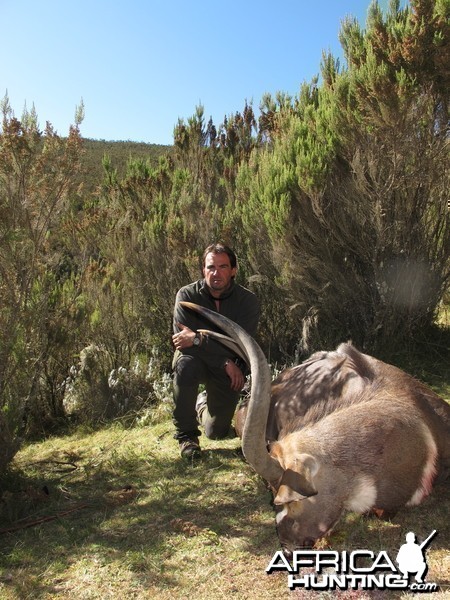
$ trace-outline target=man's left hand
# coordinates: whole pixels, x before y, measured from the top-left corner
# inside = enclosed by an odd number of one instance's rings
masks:
[[[240,391],[243,389],[245,382],[245,378],[240,368],[231,360],[227,360],[225,366],[225,370],[231,382],[231,389],[234,391]]]

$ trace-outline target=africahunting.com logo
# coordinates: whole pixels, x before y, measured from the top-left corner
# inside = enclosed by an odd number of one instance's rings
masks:
[[[392,590],[407,589],[411,592],[434,592],[439,590],[438,584],[424,581],[428,568],[426,557],[426,549],[437,533],[435,529],[423,542],[419,544],[414,533],[410,531],[406,536],[406,542],[400,548],[394,561],[385,550],[375,553],[367,549],[341,552],[326,550],[296,550],[289,561],[282,551],[276,551],[265,571],[269,574],[276,571],[286,571],[288,575],[288,587],[292,590],[299,588],[310,590],[360,589],[365,590]]]

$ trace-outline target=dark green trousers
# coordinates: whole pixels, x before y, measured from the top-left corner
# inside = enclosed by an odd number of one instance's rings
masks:
[[[239,392],[234,392],[230,386],[231,382],[223,367],[217,367],[217,359],[214,365],[208,362],[208,357],[204,358],[176,352],[173,363],[173,383],[175,407],[173,413],[173,421],[176,429],[175,438],[181,440],[187,437],[196,437],[200,435],[199,425],[195,408],[200,385],[204,384],[207,397],[207,405],[201,416],[201,424],[207,437],[211,439],[223,439],[228,435],[236,407],[240,396]]]

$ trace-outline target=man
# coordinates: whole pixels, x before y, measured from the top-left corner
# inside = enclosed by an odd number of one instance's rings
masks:
[[[200,334],[199,329],[219,330],[195,312],[179,306],[181,301],[188,301],[221,313],[241,326],[251,335],[255,335],[259,318],[259,303],[254,293],[235,282],[237,267],[236,255],[230,248],[217,242],[207,247],[203,255],[203,278],[180,289],[176,297],[173,322],[174,334],[172,338],[175,349],[173,364],[174,376],[174,403],[173,421],[176,429],[175,438],[179,441],[181,456],[194,459],[200,455],[198,423],[203,426],[205,434],[209,439],[223,439],[229,434],[231,423],[240,394],[245,382],[245,365],[232,351],[218,342]],[[200,383],[205,385],[205,393],[198,396]]]

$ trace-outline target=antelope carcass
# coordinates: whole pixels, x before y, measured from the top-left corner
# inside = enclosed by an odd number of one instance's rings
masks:
[[[285,370],[271,383],[270,370],[263,353],[255,341],[241,328],[221,315],[190,303],[182,303],[201,314],[223,330],[229,337],[219,335],[224,343],[232,347],[250,366],[252,381],[249,404],[237,413],[236,422],[242,425],[242,450],[247,461],[271,486],[277,511],[276,520],[280,543],[288,554],[298,548],[310,547],[320,538],[331,532],[345,510],[363,513],[370,511],[393,513],[402,506],[419,504],[430,492],[437,477],[445,478],[450,470],[450,406],[431,390],[398,368],[361,353],[349,344],[341,344],[336,351],[316,353],[299,366]]]

